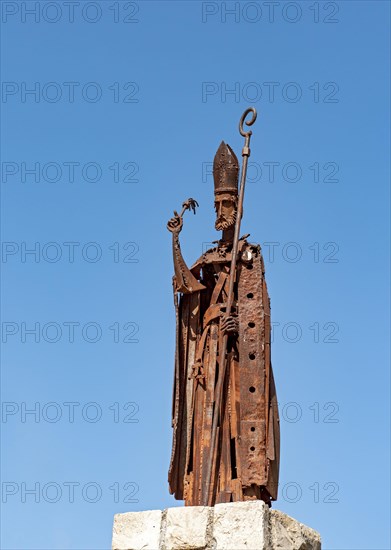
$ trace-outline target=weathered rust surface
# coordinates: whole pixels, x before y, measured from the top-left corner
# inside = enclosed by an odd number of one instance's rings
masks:
[[[168,229],[172,233],[174,266],[173,285],[177,327],[172,419],[173,431],[173,444],[169,475],[169,489],[176,499],[185,500],[185,505],[212,505],[216,503],[260,499],[269,504],[277,498],[279,463],[279,424],[277,400],[271,364],[270,343],[270,302],[266,285],[263,260],[260,246],[247,242],[247,236],[239,238],[245,180],[251,132],[244,133],[242,125],[249,110],[242,117],[240,131],[246,139],[242,153],[244,157],[240,190],[238,194],[239,163],[232,149],[222,141],[216,154],[214,164],[216,229],[222,230],[222,235],[216,246],[203,254],[189,269],[181,254],[179,235],[183,225],[183,214],[188,209],[196,210],[197,202],[190,198],[184,203],[180,215],[174,210],[174,216],[168,223]]]

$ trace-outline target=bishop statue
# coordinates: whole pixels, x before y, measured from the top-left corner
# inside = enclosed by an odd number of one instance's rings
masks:
[[[242,153],[243,163],[239,187],[239,162],[232,148],[224,142],[220,144],[213,162],[214,200],[216,214],[215,229],[222,232],[216,246],[208,250],[189,268],[183,258],[180,247],[179,236],[183,226],[183,213],[198,206],[194,199],[185,200],[181,214],[175,211],[167,226],[172,235],[174,269],[173,286],[176,315],[176,343],[172,416],[173,436],[172,451],[168,477],[170,493],[187,505],[196,506],[259,499],[270,505],[277,497],[280,443],[278,406],[271,362],[271,337],[270,302],[265,277],[265,269],[260,245],[247,242],[248,235],[239,237],[251,131],[245,132],[242,125],[250,111],[253,118],[245,123],[249,126],[256,120],[256,110],[250,107],[243,115],[240,122],[240,132],[246,139]]]

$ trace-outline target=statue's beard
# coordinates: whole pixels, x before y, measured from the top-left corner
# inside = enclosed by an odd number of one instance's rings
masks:
[[[229,217],[222,215],[218,217],[215,223],[215,226],[216,230],[220,231],[221,230],[225,230],[235,225],[237,215],[235,210]]]

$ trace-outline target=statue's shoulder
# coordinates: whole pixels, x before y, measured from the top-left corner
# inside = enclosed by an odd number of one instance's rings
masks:
[[[217,261],[218,257],[219,257],[218,250],[218,246],[214,246],[216,247],[210,248],[203,253],[196,261],[191,267],[191,271],[196,270],[201,268],[205,265]]]
[[[261,254],[261,245],[256,243],[251,243],[246,240],[245,240],[242,251],[243,250],[248,250],[254,253],[255,254]]]
[[[244,253],[251,254],[251,256],[262,256],[261,248],[260,244],[248,242],[247,237],[249,237],[249,234],[242,237],[239,241],[239,252]]]
[[[263,277],[265,273],[265,266],[262,251],[261,245],[256,243],[252,243],[246,242],[242,250],[241,257],[242,261],[245,263],[253,262],[255,260],[260,262],[260,266]]]

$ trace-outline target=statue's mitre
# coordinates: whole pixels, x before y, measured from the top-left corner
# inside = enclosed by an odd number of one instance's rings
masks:
[[[231,193],[238,194],[239,163],[237,158],[231,147],[223,141],[222,141],[218,149],[214,158],[213,169],[214,185],[215,193]]]

